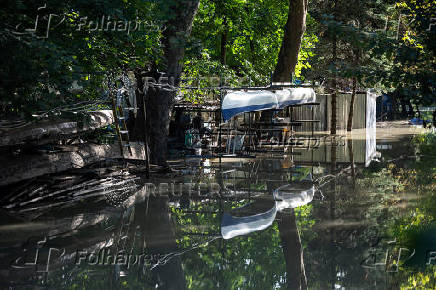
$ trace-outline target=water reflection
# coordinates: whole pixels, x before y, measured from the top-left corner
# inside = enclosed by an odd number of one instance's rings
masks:
[[[291,209],[305,205],[312,201],[315,191],[315,187],[312,180],[309,167],[297,167],[291,179],[297,179],[300,181],[295,181],[290,184],[283,185],[273,190],[272,197],[269,201],[264,199],[258,199],[254,202],[232,210],[230,213],[224,212],[221,223],[221,233],[224,239],[229,239],[237,236],[249,234],[251,232],[263,230],[271,226],[276,218],[277,213],[286,209]],[[276,164],[280,164],[279,160],[274,160]],[[271,181],[267,184],[271,187]],[[245,216],[240,214],[245,212]]]
[[[321,161],[299,160],[296,155],[280,156],[266,155],[253,159],[204,160],[198,159],[187,160],[183,172],[152,180],[134,179],[134,183],[114,184],[99,190],[97,180],[84,182],[92,196],[80,202],[61,198],[64,208],[48,207],[42,208],[45,198],[22,206],[4,207],[0,227],[0,278],[3,287],[32,288],[36,286],[52,288],[139,289],[280,289],[327,289],[343,287],[359,288],[372,287],[376,283],[390,283],[386,272],[374,272],[362,266],[362,261],[369,257],[378,240],[384,233],[388,222],[401,214],[407,204],[416,206],[416,200],[404,198],[404,207],[386,205],[387,194],[368,193],[362,184],[367,151],[352,150],[359,147],[356,142],[347,142],[345,148],[335,145],[319,149],[329,153]],[[185,190],[175,196],[152,195],[146,183],[158,184],[162,182],[193,185],[217,183],[219,187],[216,193],[200,186],[201,194]],[[58,189],[51,191],[56,198]],[[346,159],[343,155],[343,149],[348,155]]]

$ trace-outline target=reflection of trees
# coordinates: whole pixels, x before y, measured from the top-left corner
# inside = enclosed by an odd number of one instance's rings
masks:
[[[312,229],[316,234],[316,238],[308,243],[308,247],[305,251],[306,269],[307,276],[313,287],[333,289],[338,285],[345,287],[356,287],[360,288],[369,287],[375,281],[375,275],[367,275],[361,264],[365,252],[371,245],[372,240],[378,233],[373,231],[378,225],[377,216],[367,217],[368,210],[373,204],[365,197],[354,191],[353,186],[352,170],[348,171],[341,167],[336,161],[336,146],[331,146],[331,154],[330,173],[337,176],[323,189],[327,200],[320,204],[314,203],[312,216],[316,218],[316,223]]]
[[[330,185],[329,197],[330,207],[330,220],[335,220],[336,212],[336,178]],[[336,276],[337,271],[336,266],[335,255],[332,255],[329,264],[329,280],[330,288],[333,289],[335,288]],[[332,144],[331,149],[331,166],[330,170],[331,174],[335,174],[337,169],[336,166],[337,159],[336,158],[337,149],[336,144]],[[335,227],[331,227],[328,232],[329,242],[331,248],[329,249],[335,251],[335,247],[336,237],[336,231]]]
[[[401,195],[393,189],[396,184],[395,176],[386,169],[387,164],[376,164],[380,167],[376,173],[374,165],[366,169],[350,167],[350,170],[342,168],[332,160],[331,174],[341,172],[342,176],[337,176],[331,184],[324,187],[326,199],[322,204],[314,203],[312,214],[317,220],[313,229],[316,234],[316,238],[308,243],[308,247],[305,251],[306,273],[311,286],[318,288],[332,288],[336,285],[347,288],[372,288],[376,284],[387,289],[398,289],[401,284],[401,279],[408,282],[402,285],[412,287],[419,278],[426,279],[430,276],[430,282],[426,286],[431,285],[433,276],[426,272],[423,276],[415,275],[407,276],[407,272],[394,274],[386,272],[384,266],[378,266],[374,269],[364,269],[361,264],[367,258],[372,258],[365,263],[382,263],[387,249],[390,249],[388,260],[392,263],[395,254],[400,246],[410,247],[403,242],[388,246],[386,242],[401,238],[398,228],[405,229],[422,217],[430,217],[429,211],[422,210],[431,204],[428,200],[415,206],[418,210],[411,214],[412,219],[396,227],[391,227],[395,220],[401,220],[405,213],[403,207],[410,205],[410,201],[404,202]],[[393,154],[393,158],[405,152],[400,151]],[[405,168],[404,161],[400,161],[401,168]],[[370,255],[377,250],[378,256]],[[407,165],[413,168],[419,164],[415,162],[413,166]],[[413,176],[409,177],[403,180],[412,180]],[[421,286],[424,280],[415,284]],[[333,159],[335,152],[330,152]],[[435,212],[436,205],[431,210]],[[395,268],[389,264],[390,269]],[[417,192],[415,187],[412,192]],[[424,190],[419,190],[422,195]]]
[[[286,209],[285,211],[277,212],[276,219],[284,258],[286,266],[286,285],[287,289],[307,289],[307,281],[305,271],[303,254],[303,250],[300,238],[300,234],[297,226],[295,213],[294,209]],[[267,184],[269,193],[272,194],[273,190],[279,187],[281,184],[277,182],[269,182]],[[273,165],[268,166],[274,168],[274,162]],[[277,174],[273,177],[277,178]]]
[[[216,240],[205,247],[198,248],[197,250],[186,253],[182,257],[188,283],[192,289],[274,289],[277,285],[284,286],[285,263],[283,263],[283,253],[280,247],[280,241],[277,226],[275,225],[263,231],[256,232],[246,236],[237,237],[229,240]],[[186,242],[190,244],[197,239],[190,236]]]
[[[206,201],[200,202],[192,202],[188,213],[177,211],[177,219],[179,223],[179,246],[188,249],[197,244],[203,244],[207,241],[212,240],[207,246],[197,248],[193,251],[189,251],[182,255],[182,259],[188,286],[193,289],[236,289],[240,288],[255,289],[270,289],[283,284],[285,268],[276,224],[264,231],[255,232],[245,236],[236,237],[229,240],[213,239],[218,229],[216,224],[220,222],[219,210],[221,205],[219,201]],[[231,213],[237,216],[256,213],[271,209],[274,204],[271,199],[253,201],[250,207],[240,207],[245,204],[238,200],[226,202],[225,207],[227,211],[235,207],[239,208]],[[206,214],[206,212],[215,212],[218,214]],[[197,209],[198,213],[194,213]]]
[[[293,209],[288,212],[278,212],[276,217],[284,256],[286,264],[286,275],[287,289],[307,289],[307,283],[304,264],[303,253],[299,232],[297,227],[295,213]]]
[[[31,288],[42,280],[46,285],[54,289],[68,288],[105,289],[119,289],[125,286],[134,289],[148,289],[158,287],[158,289],[186,289],[186,283],[180,256],[173,256],[164,263],[162,257],[169,254],[178,252],[174,226],[170,218],[167,199],[157,198],[150,198],[150,200],[139,202],[125,209],[119,208],[101,209],[100,213],[83,214],[80,224],[76,225],[74,229],[68,227],[72,227],[71,220],[57,221],[58,225],[56,232],[62,230],[61,234],[49,235],[49,230],[53,231],[53,228],[44,229],[39,232],[42,238],[34,238],[35,242],[41,240],[46,233],[47,241],[40,253],[47,257],[47,249],[51,247],[65,249],[65,261],[54,257],[50,265],[50,272],[46,278],[39,277],[34,269],[10,271],[2,279],[11,281],[11,285],[22,285]],[[142,265],[135,264],[128,268],[122,261],[112,264],[113,259],[108,262],[107,256],[115,257],[117,254],[138,256],[142,254],[147,255]],[[76,251],[91,253],[95,253],[94,257],[105,251],[106,255],[100,257],[97,265],[91,263],[89,259],[83,260],[77,267],[75,255]],[[8,269],[8,263],[20,255],[20,251],[10,253],[10,257],[5,256],[4,263],[0,263],[2,269]],[[159,262],[162,262],[151,270],[152,266]],[[42,260],[40,268],[46,266]],[[33,252],[34,243],[29,245]],[[27,285],[20,282],[26,280]]]
[[[178,248],[175,233],[174,226],[170,217],[167,198],[150,198],[147,203],[142,203],[135,206],[135,221],[139,226],[143,235],[144,243],[148,253],[153,256],[154,255],[164,256],[176,252]],[[174,256],[163,264],[156,267],[152,270],[152,274],[153,278],[160,289],[186,289],[186,282],[181,262],[180,256]]]
[[[302,248],[296,223],[295,215],[292,211],[282,215],[270,228],[263,231],[250,233],[246,236],[235,237],[229,240],[219,240],[209,244],[207,248],[200,248],[196,251],[184,254],[183,261],[186,270],[188,283],[195,289],[211,289],[215,288],[228,289],[246,288],[251,289],[273,289],[279,285],[291,289],[306,288],[302,255]],[[255,191],[263,191],[268,194],[261,199],[257,199],[247,207],[242,207],[247,201],[239,200],[227,201],[224,206],[227,211],[232,210],[232,215],[239,216],[250,215],[265,212],[273,207],[272,190],[288,182],[290,178],[290,170],[283,170],[278,160],[260,160],[256,165],[240,169],[250,170],[248,176],[234,183],[236,189],[250,192],[250,188],[256,188]],[[191,233],[198,227],[203,232],[209,232],[216,227],[216,222],[211,215],[201,214],[207,211],[218,211],[219,203],[208,203],[204,201],[200,203],[191,203],[190,211],[197,210],[202,213],[189,216],[180,213],[178,217],[183,226],[188,228],[187,221],[192,221],[189,225]],[[184,248],[195,243],[199,240],[199,235],[195,236],[182,236],[181,240]],[[255,176],[250,172],[256,167]],[[296,260],[294,253],[300,253]],[[218,180],[222,183],[220,175],[218,174]],[[274,179],[273,183],[268,183],[270,179]],[[256,180],[251,181],[250,177]],[[236,176],[244,176],[240,174]]]

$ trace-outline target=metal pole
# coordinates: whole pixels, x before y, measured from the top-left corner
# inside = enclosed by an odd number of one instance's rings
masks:
[[[250,154],[250,149],[252,145],[252,125],[251,116],[251,112],[249,112],[249,131],[248,129],[249,135],[249,142],[248,151]]]
[[[143,104],[144,120],[144,129],[145,127],[144,138],[145,156],[146,158],[145,162],[146,168],[146,178],[149,179],[150,177],[150,168],[149,157],[148,138],[147,122],[146,115],[145,94],[145,89],[142,95]]]
[[[119,121],[116,104],[116,103],[114,98],[112,94],[112,106],[116,129],[116,132],[119,140],[120,152],[122,158],[124,158],[124,152],[123,148],[122,137],[120,132]]]

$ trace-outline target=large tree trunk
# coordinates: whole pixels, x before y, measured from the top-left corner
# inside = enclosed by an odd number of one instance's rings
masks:
[[[337,119],[337,80],[336,71],[335,71],[333,76],[331,88],[332,92],[331,101],[331,110],[332,108],[331,117],[331,126],[330,130],[332,135],[336,135]],[[334,65],[335,69],[336,67],[337,45],[337,39],[336,35],[334,35],[333,40],[333,48],[332,57]]]
[[[336,33],[333,34],[332,43],[332,62],[334,69],[332,81],[331,86],[332,93],[331,100],[331,126],[330,131],[332,135],[336,135],[337,119],[337,75],[336,70],[337,52],[337,48],[338,42]],[[337,0],[335,0],[333,4],[334,5],[333,10],[334,18],[336,21],[336,18]]]
[[[290,0],[289,11],[287,22],[284,28],[284,36],[277,63],[273,76],[273,82],[287,82],[292,81],[292,75],[298,62],[298,57],[301,45],[302,38],[306,28],[306,20],[308,0]],[[277,214],[277,219],[280,237],[283,247],[283,253],[286,261],[287,285],[287,289],[307,289],[307,283],[305,274],[302,248],[299,234],[296,223],[294,211],[292,209],[290,214],[280,213]]]
[[[278,82],[287,82],[291,81],[292,76],[298,61],[298,57],[301,45],[302,38],[306,28],[306,20],[308,1],[306,0],[290,0],[288,17],[287,22],[284,28],[284,36],[278,58],[278,62],[273,75],[273,81]]]
[[[303,256],[303,252],[299,232],[297,227],[295,213],[292,208],[290,213],[278,212],[276,217],[278,225],[279,233],[286,264],[286,277],[287,289],[307,289],[307,281],[305,271]]]
[[[165,72],[164,77],[168,79],[162,79],[160,83],[168,83],[177,87],[179,84],[183,66],[182,62],[184,55],[187,39],[191,32],[193,20],[198,9],[199,1],[191,0],[167,0],[161,4],[166,5],[168,13],[168,19],[163,32],[162,42],[165,62]],[[150,157],[152,163],[167,167],[167,145],[169,129],[170,116],[177,91],[168,87],[164,88],[160,87],[150,87],[142,92],[146,95],[146,111],[147,121],[146,128],[149,146],[151,152]],[[143,114],[139,114],[135,123],[136,131],[144,130],[143,119]],[[159,73],[155,70],[150,73],[155,81],[159,81]],[[139,100],[137,105],[141,105]]]
[[[347,131],[352,131],[353,122],[354,108],[355,99],[356,93],[357,81],[356,77],[353,77],[352,83],[353,81],[352,88],[352,94],[350,104],[348,120],[347,125]]]
[[[162,257],[179,251],[176,240],[176,236],[174,226],[169,211],[168,198],[164,197],[150,197],[147,201],[135,205],[135,211],[134,226],[139,227],[142,233],[142,243],[146,248],[145,252],[149,255],[159,255]],[[159,289],[171,290],[186,289],[186,280],[180,256],[174,256],[165,263],[163,263],[152,270],[151,271],[152,276]],[[158,261],[152,261],[153,263]]]
[[[352,131],[353,122],[354,108],[355,99],[357,87],[357,78],[355,75],[352,79],[352,94],[350,103],[350,107],[347,125],[347,131]],[[356,49],[358,50],[353,50],[353,53],[355,58],[354,65],[357,67],[359,64],[360,54],[360,50]]]

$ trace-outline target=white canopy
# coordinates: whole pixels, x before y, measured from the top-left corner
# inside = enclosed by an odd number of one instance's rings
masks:
[[[282,109],[288,106],[306,103],[312,103],[316,102],[316,95],[315,91],[311,88],[289,88],[274,92],[278,100],[278,109]]]
[[[272,92],[264,90],[258,91],[237,91],[228,93],[224,98],[222,104],[222,111],[224,122],[235,116],[247,112],[259,111],[271,109],[281,109],[287,106],[308,103],[316,102],[316,94],[312,88],[289,88]]]

